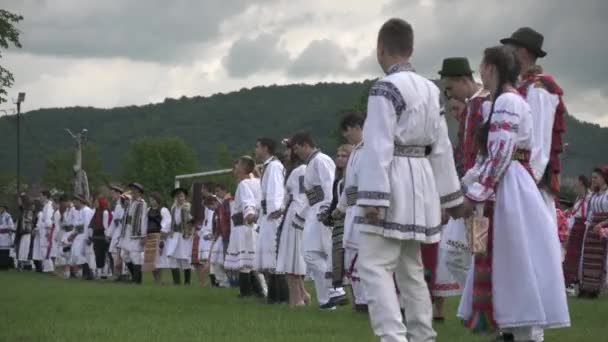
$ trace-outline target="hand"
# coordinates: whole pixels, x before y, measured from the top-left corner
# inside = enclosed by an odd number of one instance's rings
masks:
[[[463,203],[462,206],[463,213],[462,217],[468,217],[472,216],[475,208],[476,203],[467,198],[465,198]]]
[[[450,217],[456,219],[465,217],[466,211],[464,203],[460,205],[455,207],[449,208],[445,210],[445,214],[448,215],[448,220],[449,218]]]
[[[332,218],[337,219],[343,218],[344,214],[340,209],[336,208],[331,214]]]
[[[248,225],[253,225],[255,223],[256,219],[255,214],[250,214],[245,217],[245,223]]]
[[[446,225],[449,221],[451,215],[449,214],[448,214],[447,210],[442,210],[441,213],[442,217],[441,219],[441,223],[442,225]]]

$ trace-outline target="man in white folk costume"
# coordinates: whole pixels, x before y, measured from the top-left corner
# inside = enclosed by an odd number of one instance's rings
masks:
[[[257,242],[255,267],[257,271],[264,273],[268,287],[268,303],[287,303],[289,298],[286,279],[284,275],[275,274],[277,264],[278,240],[278,231],[283,213],[283,204],[285,193],[285,169],[283,165],[275,155],[277,144],[273,139],[263,137],[257,140],[255,149],[257,160],[263,162],[261,178],[261,186],[262,192],[260,228]]]
[[[337,205],[337,212],[334,212],[334,216],[341,215],[345,215],[343,244],[344,248],[344,266],[345,272],[351,283],[355,305],[355,310],[361,312],[367,312],[367,298],[358,271],[359,264],[358,257],[360,234],[359,230],[354,226],[355,211],[357,198],[358,174],[359,163],[363,146],[363,137],[362,132],[364,120],[360,114],[356,113],[350,113],[343,118],[340,126],[342,134],[349,144],[353,145],[353,149],[350,155],[346,169],[344,179],[344,190]]]
[[[68,240],[71,241],[70,257],[72,266],[78,267],[82,272],[82,277],[88,280],[93,280],[93,274],[89,263],[89,259],[87,253],[89,235],[88,237],[87,229],[94,214],[94,210],[88,206],[88,200],[81,195],[78,194],[73,196],[74,210],[72,220],[72,224],[74,228]]]
[[[191,206],[187,199],[187,193],[186,189],[180,188],[175,188],[171,194],[174,199],[174,203],[170,209],[172,218],[171,229],[165,244],[166,251],[169,261],[169,266],[171,269],[174,285],[181,285],[181,272],[183,269],[184,275],[184,282],[186,285],[190,284],[191,278],[191,263],[194,228],[192,220],[191,210]]]
[[[107,237],[110,242],[109,248],[110,262],[110,268],[115,278],[115,281],[123,281],[126,277],[127,271],[120,254],[120,240],[122,233],[123,225],[123,221],[125,213],[125,205],[127,202],[127,197],[123,195],[125,190],[120,186],[115,184],[110,186],[111,196],[113,202],[112,221],[108,230],[107,231]]]
[[[43,208],[38,215],[38,220],[34,232],[33,231],[34,239],[32,253],[32,258],[34,261],[36,272],[52,272],[54,269],[50,257],[49,248],[52,244],[51,238],[51,230],[53,226],[53,215],[54,211],[50,193],[48,190],[41,191],[39,199]]]
[[[13,237],[15,230],[15,226],[11,216],[8,212],[8,207],[4,205],[0,205],[0,270],[6,270],[10,268],[10,250],[13,244]]]
[[[361,230],[359,250],[359,271],[365,287],[373,330],[384,341],[434,341],[436,336],[432,326],[432,307],[424,276],[420,255],[421,243],[435,243],[440,240],[442,208],[460,208],[463,198],[454,163],[452,147],[449,141],[446,120],[440,113],[438,88],[430,81],[416,74],[409,63],[413,50],[413,28],[402,19],[391,19],[384,24],[378,33],[377,54],[379,63],[387,75],[372,86],[368,102],[367,116],[363,132],[364,144],[359,164],[357,205],[359,212],[355,219],[356,228]],[[394,270],[404,304],[406,322],[404,326],[392,276]]]
[[[295,225],[303,226],[302,248],[305,261],[313,279],[319,305],[322,310],[335,310],[337,302],[342,299],[344,295],[343,289],[334,289],[332,285],[331,263],[332,243],[332,237],[331,228],[322,223],[329,212],[332,198],[336,164],[330,157],[318,150],[309,133],[305,132],[298,132],[289,140],[293,145],[293,150],[301,159],[306,161],[307,166],[304,179],[304,186],[308,202],[301,212],[297,213],[294,221]]]
[[[131,192],[131,199],[124,215],[123,227],[120,240],[121,256],[131,274],[133,283],[142,284],[142,276],[143,254],[148,223],[147,212],[147,204],[143,198],[144,190],[143,186],[138,183],[131,183],[128,187]]]

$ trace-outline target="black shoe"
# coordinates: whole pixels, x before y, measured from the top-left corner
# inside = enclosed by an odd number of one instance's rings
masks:
[[[278,298],[279,303],[285,304],[289,302],[289,288],[287,283],[287,279],[285,275],[277,275],[276,278],[277,278]]]
[[[362,313],[368,313],[369,311],[368,305],[366,304],[356,304],[354,310],[355,308],[355,312]]]
[[[278,302],[277,293],[278,290],[276,286],[277,284],[276,279],[276,275],[274,274],[270,274],[264,278],[266,278],[266,280],[268,288],[267,304],[275,304]]]
[[[173,280],[173,284],[176,285],[180,285],[181,283],[181,279],[180,270],[178,269],[171,269],[172,276]]]
[[[349,300],[345,293],[344,295],[341,295],[333,297],[330,298],[330,302],[332,302],[336,305],[340,306],[344,306],[349,304]]]
[[[216,279],[216,276],[214,274],[210,274],[209,276],[210,280],[210,283],[212,287],[219,287],[219,285]]]
[[[336,304],[330,299],[327,303],[320,305],[320,309],[323,311],[332,311],[336,310]]]
[[[514,336],[512,333],[501,333],[502,341],[508,342],[515,341]]]
[[[143,278],[142,271],[142,265],[134,265],[134,282],[137,284],[141,285],[142,283]]]
[[[445,318],[443,317],[433,317],[433,322],[438,323],[443,323],[445,322]]]
[[[185,270],[184,271],[184,284],[186,285],[190,285],[191,281],[191,270],[187,269]]]

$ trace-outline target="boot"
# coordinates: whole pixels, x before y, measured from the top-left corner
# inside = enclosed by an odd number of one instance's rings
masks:
[[[214,274],[210,274],[209,276],[210,280],[210,283],[212,287],[219,287],[219,284],[217,283],[216,276]]]
[[[239,298],[243,298],[251,296],[252,286],[250,275],[249,273],[245,273],[241,272],[240,274],[239,272]]]
[[[127,265],[126,266],[131,276],[131,279],[134,280],[134,264],[130,262],[125,264]]]
[[[184,269],[184,284],[186,285],[190,285],[191,281],[191,271],[190,269],[186,269],[185,271]]]
[[[134,282],[137,284],[142,284],[143,277],[142,272],[142,265],[133,265],[134,273]]]
[[[281,303],[288,303],[289,301],[290,294],[289,292],[289,288],[286,277],[285,275],[276,275],[278,292],[278,302]]]
[[[81,266],[83,274],[82,275],[84,280],[93,280],[93,276],[92,271],[88,263],[86,263]]]
[[[172,269],[171,270],[173,280],[173,284],[176,285],[180,285],[181,283],[181,279],[180,270],[176,268]]]
[[[274,304],[278,303],[277,289],[276,286],[277,284],[276,279],[276,275],[272,274],[268,274],[266,277],[267,284],[268,288],[268,292],[267,303],[270,304]]]
[[[260,298],[264,298],[264,290],[261,283],[257,276],[254,272],[250,272],[248,273],[253,292],[256,296]]]

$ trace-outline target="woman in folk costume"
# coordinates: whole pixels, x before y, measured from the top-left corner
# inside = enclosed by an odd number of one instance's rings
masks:
[[[208,194],[208,191],[205,184],[201,183],[194,183],[192,187],[192,199],[191,213],[194,224],[194,232],[192,236],[191,259],[191,264],[199,278],[200,285],[204,287],[206,278],[204,265],[200,262],[201,243],[202,241],[200,233],[203,228],[203,223],[204,225],[206,211],[204,203],[204,194]]]
[[[568,227],[569,231],[566,243],[566,253],[563,265],[564,274],[566,285],[570,294],[575,294],[578,292],[579,278],[579,271],[584,237],[586,229],[586,222],[589,205],[589,200],[592,195],[590,191],[590,181],[586,176],[580,175],[575,186],[575,190],[577,194],[577,198],[572,208],[566,211],[566,215],[568,218]]]
[[[606,284],[607,261],[608,255],[608,236],[606,228],[608,228],[608,165],[594,169],[592,176],[592,188],[594,192],[589,201],[589,207],[586,220],[587,230],[584,239],[582,255],[580,283],[580,289],[579,296],[597,298]]]
[[[112,215],[109,209],[107,200],[102,196],[97,196],[93,204],[95,212],[89,226],[89,233],[91,237],[95,257],[96,273],[96,278],[107,279],[107,274],[105,270],[106,262],[108,255],[109,244],[106,238],[106,234],[112,222]]]
[[[212,288],[217,286],[215,275],[212,274],[210,265],[211,249],[213,246],[213,225],[214,209],[217,204],[215,197],[211,191],[209,191],[203,196],[204,212],[204,219],[201,228],[198,232],[199,238],[199,246],[198,259],[200,263],[199,279],[201,287],[206,287],[206,279],[209,278]],[[215,190],[210,188],[211,184],[210,184],[205,187],[209,190]]]
[[[69,257],[69,251],[64,251],[68,246],[65,238],[69,235],[73,228],[70,215],[72,210],[71,203],[67,195],[61,195],[58,201],[59,207],[54,214],[54,223],[55,227],[54,242],[54,246],[56,247],[55,258],[55,270],[58,275],[68,278],[70,274],[69,270],[70,266]]]
[[[287,278],[289,297],[289,305],[293,307],[305,305],[310,302],[310,296],[305,288],[303,278],[306,274],[306,266],[303,255],[302,244],[302,236],[303,226],[294,221],[295,215],[305,207],[307,202],[304,186],[303,185],[306,166],[303,162],[292,150],[289,141],[284,141],[287,148],[285,155],[287,174],[285,188],[286,188],[284,206],[286,210],[283,223],[281,230],[277,260],[277,273],[286,274]]]
[[[162,285],[162,269],[169,268],[169,261],[166,254],[165,241],[170,231],[171,221],[171,215],[169,210],[163,205],[162,196],[157,192],[150,194],[149,201],[150,205],[147,212],[148,224],[148,229],[146,243],[144,250],[144,263],[143,272],[152,272],[155,284]]]
[[[166,252],[169,259],[169,266],[171,269],[174,285],[181,285],[181,269],[184,273],[185,284],[190,284],[191,276],[192,245],[194,230],[192,223],[191,206],[187,199],[187,191],[182,188],[177,188],[172,191],[172,195],[174,203],[170,211],[172,218],[171,229],[165,244]]]
[[[225,271],[224,266],[226,250],[228,248],[231,228],[231,211],[230,213],[232,199],[230,194],[224,185],[218,184],[215,188],[215,195],[214,199],[216,203],[214,210],[212,225],[213,243],[210,256],[210,268],[215,276],[215,280],[220,287],[230,287],[230,282],[228,276]]]
[[[483,211],[483,215],[489,218],[487,253],[477,255],[468,277],[458,314],[473,331],[486,331],[498,328],[507,333],[516,341],[542,341],[542,329],[566,327],[570,325],[570,321],[561,265],[561,254],[559,241],[555,229],[554,213],[550,213],[536,185],[529,166],[530,151],[532,147],[532,118],[530,107],[514,88],[519,69],[512,50],[505,47],[493,47],[485,50],[480,69],[484,86],[492,91],[493,102],[489,118],[480,131],[479,138],[480,152],[475,166],[467,172],[463,179],[466,189],[465,209],[469,215],[474,210]]]
[[[11,216],[8,212],[8,207],[4,205],[0,205],[0,270],[6,270],[10,268],[10,249],[12,245],[12,236],[15,229],[14,223]]]
[[[110,187],[112,199],[114,203],[114,206],[112,212],[112,222],[107,232],[106,238],[109,239],[109,251],[111,270],[114,275],[116,281],[123,281],[127,272],[123,261],[120,255],[120,238],[122,234],[123,225],[123,221],[125,213],[125,208],[127,207],[129,199],[122,188],[117,185],[111,185]]]
[[[30,247],[32,240],[32,231],[34,230],[35,212],[35,206],[33,202],[27,194],[22,194],[19,198],[20,206],[22,209],[18,224],[18,232],[20,236],[19,243],[18,253],[19,269],[31,269]]]
[[[53,204],[49,190],[41,190],[39,199],[40,205],[37,215],[37,220],[34,232],[34,239],[32,251],[32,258],[35,264],[37,272],[53,272],[53,267],[48,254],[48,249],[51,244],[49,237],[50,235],[53,223]]]
[[[233,226],[225,264],[226,269],[239,272],[239,286],[240,290],[239,297],[248,297],[254,294],[263,297],[264,295],[259,286],[259,278],[255,272],[253,272],[255,256],[257,236],[257,220],[260,210],[259,206],[262,197],[260,180],[252,175],[256,166],[254,160],[248,156],[243,156],[238,159],[234,167],[234,174],[238,182],[232,213]]]

